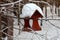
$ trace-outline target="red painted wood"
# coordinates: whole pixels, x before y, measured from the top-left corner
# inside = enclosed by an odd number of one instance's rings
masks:
[[[32,16],[30,17],[33,18],[33,22],[32,29],[35,31],[41,30],[41,27],[40,27],[37,19],[40,18],[44,17],[36,10]]]
[[[23,31],[29,31],[27,32],[31,31],[31,30],[27,28],[31,28],[29,22],[29,18],[25,18],[24,21],[24,26]]]
[[[38,23],[38,20],[33,20],[32,30],[33,29],[35,31],[41,30],[41,28]]]
[[[35,19],[42,18],[43,17],[40,13],[40,11],[39,13],[37,9],[31,17],[31,18]]]
[[[29,19],[24,19],[24,28],[30,28]]]

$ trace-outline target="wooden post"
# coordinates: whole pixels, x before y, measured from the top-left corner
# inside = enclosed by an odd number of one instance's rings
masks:
[[[1,15],[0,13],[0,31],[1,31]],[[3,40],[1,38],[2,36],[2,32],[1,32],[0,33],[0,40]]]
[[[60,17],[60,6],[57,11],[58,11],[58,17]],[[57,9],[57,8],[56,7],[56,9]]]
[[[45,6],[45,18],[47,18],[47,6]]]

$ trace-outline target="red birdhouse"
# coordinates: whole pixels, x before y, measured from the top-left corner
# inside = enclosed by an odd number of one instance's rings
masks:
[[[41,30],[41,28],[38,22],[38,18],[42,18],[43,17],[43,13],[40,7],[33,3],[28,3],[28,4],[24,5],[23,9],[22,9],[22,14],[21,17],[23,17],[24,18],[24,29],[25,29],[25,31],[31,31],[26,28],[30,28],[35,31]],[[32,27],[30,26],[29,21],[31,20],[29,18],[32,18],[33,22],[32,22],[33,24],[32,24]],[[23,16],[22,16],[23,15]]]
[[[25,23],[24,27],[25,29],[26,27],[25,31],[29,30],[27,31],[31,31],[26,28],[29,28],[30,28],[35,31],[40,31],[41,30],[41,26],[40,28],[38,21],[38,18],[42,18],[43,17],[38,10],[36,10],[31,17],[33,21],[33,23],[32,27],[30,26],[29,21],[30,19],[26,17],[24,20],[24,25]]]

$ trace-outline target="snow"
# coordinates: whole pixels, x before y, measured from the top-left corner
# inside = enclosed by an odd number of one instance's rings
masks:
[[[22,14],[19,16],[24,17],[31,17],[36,10],[38,10],[41,14],[43,17],[43,13],[40,7],[33,3],[27,3],[29,4],[25,4],[22,9]]]

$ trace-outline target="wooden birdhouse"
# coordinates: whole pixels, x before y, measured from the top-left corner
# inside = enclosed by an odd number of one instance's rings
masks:
[[[38,21],[38,18],[42,18],[43,17],[43,13],[40,7],[33,3],[29,3],[25,5],[24,5],[22,9],[22,12],[21,17],[25,18],[24,19],[24,25],[25,31],[28,31],[27,27],[28,28],[30,28],[35,31],[41,30],[41,26],[40,28]],[[30,22],[30,18],[31,18],[33,22],[32,21],[32,25],[31,27],[29,20]],[[30,31],[30,30],[29,29],[29,31]]]

